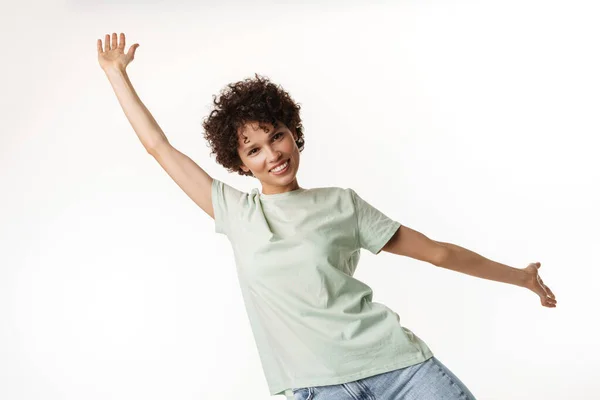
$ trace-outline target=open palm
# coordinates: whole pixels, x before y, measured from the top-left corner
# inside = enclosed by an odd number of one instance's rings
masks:
[[[103,47],[101,38],[97,40],[98,61],[103,70],[106,70],[110,68],[116,68],[125,69],[130,62],[134,59],[135,52],[139,44],[137,43],[131,46],[126,54],[124,51],[125,47],[125,33],[120,33],[119,41],[117,41],[117,34],[112,32],[112,42],[109,34],[105,34],[105,42]]]
[[[540,297],[541,304],[546,307],[552,308],[556,307],[557,302],[555,296],[551,290],[545,285],[540,276],[538,271],[541,266],[541,263],[537,262],[536,263],[532,263],[522,270],[526,271],[527,277],[525,281],[525,287],[531,290],[535,293]]]

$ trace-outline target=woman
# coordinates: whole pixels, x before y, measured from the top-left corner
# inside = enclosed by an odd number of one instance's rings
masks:
[[[125,54],[125,34],[113,35],[97,42],[98,58],[128,119],[145,148],[194,202],[215,220],[215,231],[227,235],[234,251],[241,290],[271,395],[285,394],[294,399],[382,399],[475,399],[467,387],[435,357],[427,345],[411,331],[400,324],[398,315],[386,306],[372,301],[372,289],[353,277],[363,247],[376,255],[383,250],[483,278],[526,287],[538,295],[543,306],[556,307],[556,298],[538,275],[539,263],[532,263],[521,270],[494,262],[458,246],[436,241],[389,218],[360,197],[354,190],[334,187],[306,189],[299,186],[296,177],[304,144],[303,129],[299,113],[300,108],[283,89],[258,76],[230,85],[214,103],[215,108],[202,126],[218,162],[232,172],[257,178],[263,189],[245,193],[211,177],[189,158],[171,146],[161,129],[137,96],[126,73],[126,66],[133,60],[138,44],[134,44]]]

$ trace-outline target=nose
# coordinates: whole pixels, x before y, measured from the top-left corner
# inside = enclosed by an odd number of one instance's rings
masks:
[[[281,156],[281,152],[277,150],[274,150],[270,149],[269,152],[269,158],[270,162],[274,162],[278,160]]]

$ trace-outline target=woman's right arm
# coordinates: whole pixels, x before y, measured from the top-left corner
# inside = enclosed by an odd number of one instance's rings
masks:
[[[123,110],[127,118],[145,149],[149,152],[155,147],[164,142],[168,142],[167,138],[158,124],[136,93],[125,69],[116,67],[109,67],[105,72]]]
[[[113,46],[110,45],[109,35],[105,36],[106,43],[103,51],[101,40],[98,38],[98,56],[100,64],[111,84],[121,106],[126,116],[146,151],[154,157],[168,174],[187,195],[210,216],[214,219],[214,212],[212,204],[212,178],[190,158],[171,146],[164,133],[151,114],[139,98],[132,85],[126,72],[126,66],[132,61],[136,46],[132,46],[128,54],[124,54],[125,38],[121,32],[121,41],[117,47],[116,33],[113,33]]]

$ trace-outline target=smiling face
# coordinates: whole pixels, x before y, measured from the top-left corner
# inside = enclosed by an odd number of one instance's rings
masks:
[[[246,172],[251,171],[256,178],[260,180],[263,194],[274,194],[299,189],[296,176],[299,167],[300,155],[296,141],[298,136],[279,121],[274,128],[272,124],[264,123],[261,128],[257,122],[253,121],[238,130],[238,153],[242,162],[241,169]],[[289,162],[287,168],[279,174],[270,170],[285,161]]]

